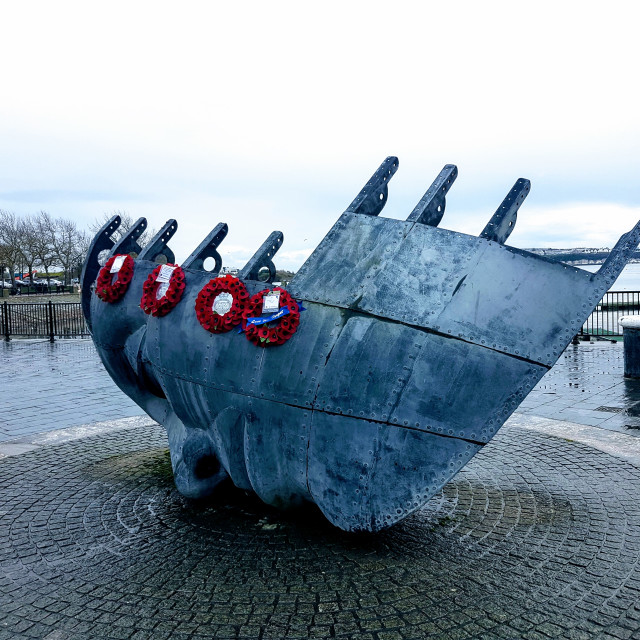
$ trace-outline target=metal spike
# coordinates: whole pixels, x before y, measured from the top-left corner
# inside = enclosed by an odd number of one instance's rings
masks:
[[[222,267],[222,259],[217,250],[217,248],[225,238],[228,232],[228,227],[226,223],[218,223],[215,227],[192,253],[182,264],[183,268],[189,268],[195,270],[207,271],[204,268],[204,261],[208,258],[213,258],[215,261],[215,267],[209,272],[213,275],[217,275],[220,271]]]
[[[156,261],[159,255],[165,255],[167,263],[174,263],[175,259],[174,252],[166,245],[176,232],[178,225],[175,219],[169,219],[161,229],[147,245],[142,250],[138,255],[138,259],[145,260]]]
[[[273,231],[255,254],[239,272],[239,279],[258,280],[259,271],[264,267],[269,268],[269,278],[262,281],[270,283],[274,281],[276,269],[272,259],[280,247],[283,241],[283,234],[279,231]]]
[[[91,331],[91,322],[90,305],[92,292],[90,287],[95,280],[101,267],[98,260],[98,255],[104,251],[110,251],[115,245],[112,236],[121,224],[121,217],[115,214],[98,232],[95,236],[90,246],[84,263],[80,280],[81,284],[81,300],[83,312],[86,319],[89,330]]]
[[[521,178],[517,180],[512,188],[479,236],[499,243],[503,245],[514,229],[517,217],[517,213],[520,207],[529,193],[531,184],[529,180]]]
[[[141,254],[142,249],[137,241],[147,228],[147,222],[145,218],[141,217],[136,222],[129,230],[126,234],[122,236],[112,249],[111,255],[122,254],[129,254],[134,253],[137,255]]]
[[[432,226],[438,226],[444,214],[446,203],[446,195],[457,177],[458,173],[457,167],[452,164],[446,164],[407,219],[409,221],[416,222]]]
[[[346,212],[357,213],[376,216],[381,212],[385,205],[388,197],[388,182],[397,170],[399,161],[397,157],[389,156],[385,160],[380,166],[347,209]]]

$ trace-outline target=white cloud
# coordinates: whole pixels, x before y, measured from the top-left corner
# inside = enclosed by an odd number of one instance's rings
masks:
[[[521,248],[546,247],[559,248],[584,247],[613,247],[621,235],[630,230],[640,219],[640,206],[628,206],[604,202],[594,203],[586,202],[544,207],[527,207],[526,202],[519,211],[514,231],[506,243]],[[476,212],[452,216],[449,220],[450,224],[442,225],[454,230],[478,236],[491,216],[483,213]]]
[[[549,242],[572,245],[602,238],[621,211],[565,222],[567,202],[606,202],[623,207],[640,207],[639,166],[640,132],[636,82],[638,4],[632,1],[617,3],[614,11],[596,2],[520,3],[490,1],[459,4],[355,2],[296,3],[112,2],[105,6],[87,2],[12,3],[3,10],[0,82],[5,98],[1,103],[0,207],[27,213],[41,209],[87,221],[115,208],[146,216],[156,228],[171,216],[181,224],[174,242],[176,254],[185,257],[219,220],[231,224],[228,242],[243,248],[228,259],[240,260],[254,252],[272,229],[282,229],[286,240],[279,257],[292,264],[319,241],[386,155],[397,154],[402,162],[391,189],[387,215],[405,218],[445,162],[456,162],[461,174],[450,196],[444,225],[453,228],[468,211],[484,211],[468,225],[477,234],[517,177],[534,179],[531,208],[523,207],[513,241],[525,245]],[[533,210],[550,225],[530,227]]]

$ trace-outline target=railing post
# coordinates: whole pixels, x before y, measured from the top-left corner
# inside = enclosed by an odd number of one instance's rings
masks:
[[[5,341],[10,341],[10,328],[8,315],[9,311],[9,307],[8,304],[5,300],[3,303],[3,328],[5,339]]]
[[[54,330],[53,309],[53,305],[51,300],[48,301],[48,310],[49,332],[49,339],[52,344],[54,341]]]

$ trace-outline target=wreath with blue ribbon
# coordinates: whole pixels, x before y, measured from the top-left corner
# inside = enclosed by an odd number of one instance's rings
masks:
[[[267,347],[281,345],[291,338],[298,328],[300,317],[301,305],[294,300],[287,291],[279,287],[274,287],[273,291],[280,291],[279,310],[271,315],[265,316],[261,315],[264,297],[272,291],[267,289],[261,291],[250,298],[243,313],[241,330],[250,341],[260,347]]]

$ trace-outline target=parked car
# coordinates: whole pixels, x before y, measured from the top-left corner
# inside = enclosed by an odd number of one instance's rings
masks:
[[[29,286],[29,283],[24,280],[23,280],[16,278],[15,277],[15,282],[16,286]]]

